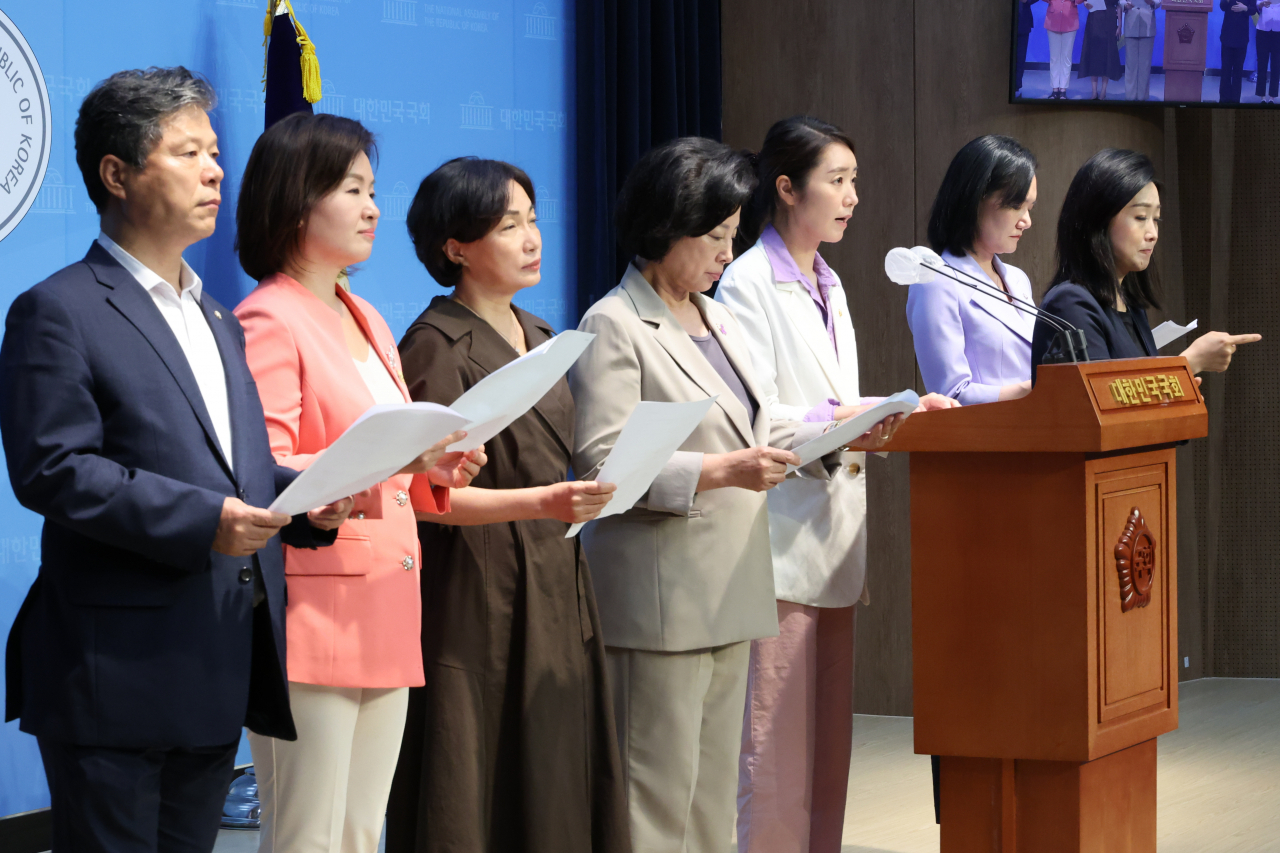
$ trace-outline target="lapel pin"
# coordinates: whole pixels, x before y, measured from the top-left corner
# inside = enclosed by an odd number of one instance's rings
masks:
[[[214,312],[215,318],[221,320],[222,318],[220,311],[216,310]]]
[[[727,331],[724,324],[718,324],[718,328],[722,335],[727,335]]]

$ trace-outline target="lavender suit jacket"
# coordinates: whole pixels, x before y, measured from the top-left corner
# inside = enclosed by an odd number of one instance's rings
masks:
[[[967,405],[997,401],[1001,386],[1028,380],[1031,376],[1031,342],[1035,319],[994,294],[986,295],[940,276],[935,281],[911,286],[906,313],[913,336],[917,360],[927,391],[952,397]],[[1013,296],[1031,303],[1033,299],[1029,278],[1019,269],[1005,264],[996,256],[995,265]],[[941,255],[948,264],[986,281],[986,276],[975,260],[945,252]]]

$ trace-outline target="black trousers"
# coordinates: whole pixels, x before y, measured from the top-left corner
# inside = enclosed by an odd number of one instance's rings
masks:
[[[1029,34],[1019,34],[1017,45],[1016,64],[1014,90],[1017,91],[1023,88],[1024,75],[1028,50]]]
[[[1222,63],[1220,83],[1220,103],[1239,103],[1241,95],[1243,74],[1243,68],[1247,47],[1230,47],[1223,45],[1221,49]]]
[[[119,749],[78,745],[37,738],[52,797],[53,853],[211,853],[215,843],[238,744],[217,747],[184,749]]]
[[[1268,96],[1274,98],[1280,96],[1280,31],[1275,32],[1256,30],[1257,81],[1255,93],[1259,97]],[[1270,78],[1269,92],[1267,91],[1268,71]]]

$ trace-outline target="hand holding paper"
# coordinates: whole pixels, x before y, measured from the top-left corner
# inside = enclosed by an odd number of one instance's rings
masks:
[[[308,519],[311,525],[319,529],[328,531],[338,528],[349,516],[354,508],[355,502],[354,497],[348,496],[332,503],[327,506],[312,510],[308,514]]]
[[[436,442],[403,467],[397,474],[407,474],[411,475],[428,473],[443,458],[447,456],[452,458],[459,459],[463,457],[465,453],[448,453],[447,449],[448,445],[463,440],[466,435],[465,430],[456,430],[441,440]]]
[[[698,482],[698,492],[722,488],[737,488],[752,491],[767,491],[782,483],[798,459],[794,452],[780,448],[765,445],[750,447],[735,451],[715,454],[704,454],[702,468]]]
[[[881,421],[895,415],[909,416],[920,404],[919,398],[914,391],[904,390],[887,398],[879,404],[795,449],[795,454],[801,458],[801,465],[789,467],[789,471],[802,467],[841,448],[860,437]]]
[[[574,480],[555,484],[546,488],[547,496],[543,504],[546,516],[572,524],[582,524],[597,517],[608,504],[616,491],[616,484],[593,481],[578,481]]]

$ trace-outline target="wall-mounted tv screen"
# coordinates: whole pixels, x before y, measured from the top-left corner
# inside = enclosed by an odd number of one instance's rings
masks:
[[[1011,102],[1077,101],[1142,102],[1280,108],[1280,0],[1010,0],[1014,3]]]

